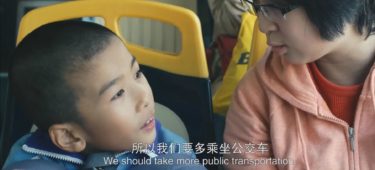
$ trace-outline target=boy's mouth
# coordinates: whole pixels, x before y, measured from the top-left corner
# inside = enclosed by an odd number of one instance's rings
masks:
[[[155,126],[155,119],[153,116],[150,118],[145,122],[141,128],[141,130],[145,130],[148,131],[152,130]]]

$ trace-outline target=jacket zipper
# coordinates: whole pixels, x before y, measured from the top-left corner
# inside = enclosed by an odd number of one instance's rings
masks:
[[[353,167],[354,170],[355,168],[355,161],[354,157],[355,155],[354,156],[355,152],[355,132],[353,127],[349,127],[349,131],[348,129],[349,134],[349,138],[351,149],[351,160],[353,163],[352,167]]]
[[[354,135],[354,128],[350,127],[349,128],[349,138],[352,152],[354,152],[355,145],[354,147],[355,144],[354,141],[355,140],[354,137],[355,133]]]
[[[354,128],[349,126],[348,131],[350,147],[351,152],[349,158],[350,156],[350,158],[349,162],[352,163],[348,166],[352,166],[349,168],[355,170],[355,161],[354,157],[355,147],[355,132]],[[323,115],[320,115],[321,117],[326,119],[327,120],[342,124],[346,124],[346,127],[348,127],[348,125],[345,121],[331,117]]]

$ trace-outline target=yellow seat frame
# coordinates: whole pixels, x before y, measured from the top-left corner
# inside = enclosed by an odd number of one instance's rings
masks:
[[[71,1],[32,10],[23,17],[20,24],[17,42],[18,43],[29,33],[38,27],[44,24],[56,21],[92,16],[101,17],[105,20],[105,26],[110,29],[121,37],[119,26],[119,20],[122,16],[131,17],[143,18],[156,20],[171,24],[177,27],[181,33],[182,45],[180,53],[174,55],[146,48],[134,44],[126,43],[127,47],[133,55],[137,57],[138,62],[142,64],[167,71],[176,74],[195,77],[208,78],[208,70],[206,62],[205,52],[203,43],[200,23],[198,18],[195,13],[187,9],[180,7],[157,2],[141,0],[91,0],[89,1]]]

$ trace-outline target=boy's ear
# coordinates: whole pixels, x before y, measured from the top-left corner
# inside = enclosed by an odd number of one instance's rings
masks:
[[[61,124],[55,124],[49,127],[49,134],[50,138],[55,145],[61,149],[66,151],[73,152],[79,152],[83,151],[86,147],[86,140],[85,135],[82,129],[78,125],[71,123],[65,123]]]

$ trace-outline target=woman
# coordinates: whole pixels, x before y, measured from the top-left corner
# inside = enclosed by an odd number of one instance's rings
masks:
[[[260,0],[251,2],[251,7],[258,16],[260,29],[267,37],[267,42],[270,47],[261,61],[245,75],[237,88],[227,115],[224,141],[231,146],[232,152],[224,157],[230,159],[229,169],[309,169],[313,170],[326,169],[348,170],[353,169],[375,169],[375,95],[375,74],[374,69],[375,47],[375,0]]]

